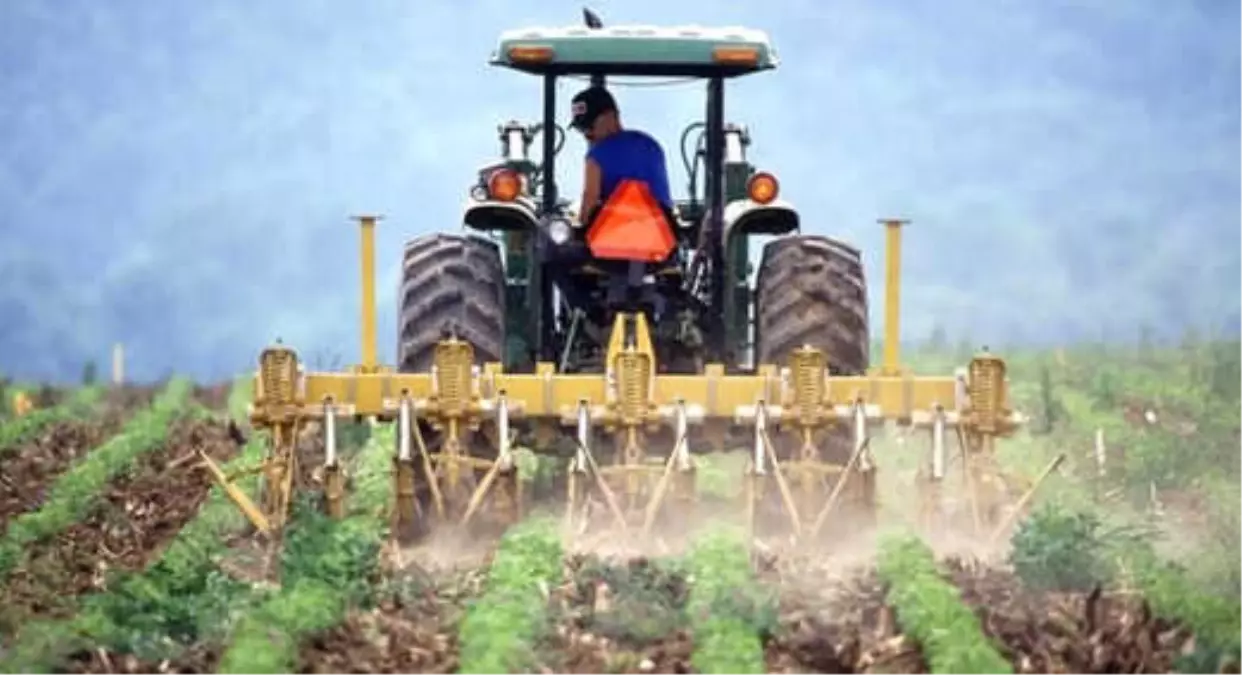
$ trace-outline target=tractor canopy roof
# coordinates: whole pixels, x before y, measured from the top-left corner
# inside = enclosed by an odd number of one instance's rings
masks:
[[[696,26],[664,27],[631,25],[591,29],[583,26],[515,29],[503,33],[489,63],[535,74],[574,75],[638,75],[690,77],[732,77],[776,68],[779,60],[766,32],[740,27],[704,27]]]

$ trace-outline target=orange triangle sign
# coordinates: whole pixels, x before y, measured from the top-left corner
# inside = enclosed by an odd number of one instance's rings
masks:
[[[645,183],[633,180],[623,180],[596,216],[587,235],[587,244],[593,256],[602,259],[654,262],[667,260],[676,244],[666,214]]]

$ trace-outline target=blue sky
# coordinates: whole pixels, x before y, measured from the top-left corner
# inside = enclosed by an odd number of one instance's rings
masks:
[[[357,236],[349,214],[379,211],[381,355],[392,358],[397,260],[403,240],[430,230],[456,230],[473,171],[496,153],[495,125],[509,118],[533,119],[540,113],[538,80],[485,65],[496,37],[505,28],[580,22],[580,3],[420,2],[57,0],[6,0],[0,4],[0,360],[0,371],[31,377],[73,377],[87,358],[105,359],[114,339],[130,345],[133,375],[152,378],[173,369],[206,378],[236,372],[276,335],[300,347],[307,358],[352,360],[357,353]],[[1132,336],[1142,324],[1238,329],[1240,285],[1239,3],[1220,1],[810,1],[663,3],[641,0],[592,4],[608,23],[748,25],[770,31],[783,68],[730,86],[727,118],[752,128],[752,160],[780,175],[784,194],[802,209],[806,230],[843,237],[867,250],[876,331],[881,316],[882,234],[874,219],[894,214],[915,219],[906,239],[903,326],[907,338],[925,336],[938,321],[953,335],[993,344]],[[679,129],[701,115],[702,89],[697,87],[619,90],[625,122],[660,136],[673,156]],[[570,139],[561,173],[563,188],[576,195],[581,141]]]

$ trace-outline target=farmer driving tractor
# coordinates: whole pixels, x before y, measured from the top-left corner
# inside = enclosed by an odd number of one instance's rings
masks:
[[[584,168],[583,188],[579,217],[584,226],[590,224],[602,205],[608,201],[623,180],[632,180],[644,183],[654,198],[667,209],[673,207],[664,152],[658,142],[645,132],[622,127],[616,103],[612,95],[604,87],[596,85],[582,91],[572,98],[572,119],[570,126],[582,133],[589,145]]]

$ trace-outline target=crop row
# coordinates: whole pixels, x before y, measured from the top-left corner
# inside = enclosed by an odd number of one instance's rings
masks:
[[[1236,664],[1242,656],[1242,610],[1238,598],[1206,593],[1175,565],[1162,561],[1147,547],[1131,547],[1121,553],[1132,573],[1134,583],[1156,613],[1181,622],[1195,632],[1198,650],[1189,657],[1209,659],[1208,663],[1192,664],[1193,672],[1207,672],[1199,669],[1216,670],[1222,657],[1232,658]]]
[[[1236,659],[1240,656],[1239,637],[1242,632],[1242,607],[1235,592],[1227,595],[1212,593],[1205,588],[1237,586],[1237,483],[1218,479],[1213,446],[1222,449],[1232,443],[1236,455],[1236,439],[1214,427],[1220,423],[1201,409],[1193,420],[1200,426],[1195,437],[1195,451],[1186,455],[1186,440],[1158,425],[1133,427],[1117,410],[1098,405],[1085,391],[1069,389],[1056,392],[1069,415],[1077,438],[1088,439],[1090,430],[1103,429],[1107,447],[1125,447],[1128,460],[1130,473],[1146,501],[1149,482],[1175,484],[1179,482],[1206,496],[1202,512],[1216,528],[1233,528],[1232,539],[1208,540],[1196,549],[1197,555],[1180,557],[1175,564],[1161,559],[1150,543],[1123,536],[1101,548],[1095,556],[1110,562],[1104,566],[1114,570],[1117,560],[1130,572],[1132,582],[1158,615],[1181,622],[1194,631],[1199,649],[1195,656],[1209,659],[1202,667],[1216,669],[1215,655],[1229,653]],[[1149,530],[1152,524],[1147,514],[1141,512],[1142,505],[1127,501],[1102,508],[1090,483],[1094,476],[1055,476],[1041,490],[1040,501],[1072,513],[1088,514],[1115,531]],[[1178,387],[1149,384],[1147,390],[1142,389],[1143,378],[1130,373],[1119,390],[1176,402],[1181,401]],[[1037,439],[1026,451],[1029,458],[1042,460]],[[1017,468],[1021,460],[1006,457],[1006,468]],[[1237,409],[1234,403],[1232,425],[1236,425]],[[1020,467],[1032,471],[1034,466]]]
[[[167,657],[180,648],[225,626],[237,598],[244,596],[248,587],[222,574],[216,563],[225,550],[229,537],[244,529],[246,521],[218,487],[213,490],[196,517],[179,531],[160,556],[143,570],[111,574],[104,591],[83,598],[79,612],[70,618],[37,620],[24,625],[0,663],[0,672],[46,672],[58,669],[69,654],[91,645],[148,658]],[[189,389],[174,381],[148,412],[136,417],[130,424],[142,430],[154,425],[165,429],[171,416],[186,400]],[[265,451],[260,438],[255,437],[225,469],[230,470],[260,462]],[[242,489],[251,490],[257,484],[258,476],[248,476],[241,479]],[[247,396],[245,388],[241,387],[240,396]],[[95,457],[102,448],[86,457]]]
[[[298,503],[297,521],[288,531],[285,538],[280,591],[251,609],[238,625],[220,665],[220,672],[294,672],[299,641],[308,635],[331,628],[343,620],[350,606],[366,602],[378,575],[379,554],[390,524],[386,515],[392,492],[390,454],[394,439],[391,427],[376,430],[357,456],[347,517],[340,521],[331,520],[307,503]]]
[[[526,672],[532,668],[535,660],[534,647],[548,626],[547,605],[548,588],[560,578],[563,551],[559,531],[554,520],[536,518],[521,523],[507,532],[498,546],[489,570],[486,590],[467,612],[459,628],[460,667],[463,672],[488,673]]]
[[[90,413],[97,405],[102,397],[102,389],[98,387],[84,387],[75,390],[68,399],[56,406],[35,409],[20,417],[17,417],[0,424],[0,454],[30,439],[46,428],[58,422],[79,418]]]
[[[694,641],[693,664],[699,673],[765,673],[764,650],[757,631],[774,622],[775,599],[752,579],[749,547],[740,532],[722,529],[709,532],[694,542],[686,562],[692,583],[688,602]]]
[[[191,385],[185,380],[176,379],[171,381],[151,406],[128,421],[122,431],[75,463],[50,489],[47,501],[37,510],[23,514],[10,523],[0,543],[0,583],[21,562],[24,548],[32,543],[54,535],[71,525],[83,516],[100,496],[100,492],[111,480],[127,471],[143,454],[160,447],[167,434],[171,421],[186,407]]]
[[[976,614],[963,603],[959,590],[942,575],[931,549],[922,541],[913,537],[887,539],[883,544],[877,570],[881,579],[889,588],[887,597],[905,634],[919,643],[932,673],[1012,673],[1012,668],[985,635]]]

